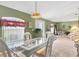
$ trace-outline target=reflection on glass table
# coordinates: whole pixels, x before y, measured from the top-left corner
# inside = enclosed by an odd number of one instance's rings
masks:
[[[42,44],[46,43],[46,40],[42,38],[36,38],[34,39],[30,40],[32,41],[26,41],[24,45],[21,47],[27,50],[30,50],[39,46]]]

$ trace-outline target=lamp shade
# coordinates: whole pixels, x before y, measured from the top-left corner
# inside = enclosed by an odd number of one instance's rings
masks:
[[[71,30],[69,31],[74,32],[75,32],[79,31],[79,30],[78,26],[72,26]]]
[[[40,18],[41,16],[39,12],[33,12],[32,14],[32,18]]]

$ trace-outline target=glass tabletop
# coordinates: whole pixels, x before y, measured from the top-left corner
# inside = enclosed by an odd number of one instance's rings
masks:
[[[28,44],[28,41],[26,41],[26,42],[22,47],[28,50],[30,50],[46,42],[46,40],[42,38],[34,38],[36,39],[32,39]]]

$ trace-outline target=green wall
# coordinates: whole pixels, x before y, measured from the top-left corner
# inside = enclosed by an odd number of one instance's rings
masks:
[[[11,17],[15,17],[20,18],[26,21],[27,22],[31,23],[32,28],[31,26],[31,28],[27,27],[26,27],[25,31],[28,31],[32,33],[33,35],[32,30],[33,29],[35,29],[35,21],[32,17],[31,19],[31,15],[17,10],[13,9],[0,5],[0,18],[3,17],[7,17],[7,16]],[[50,30],[50,24],[52,24],[52,23],[57,25],[58,30],[69,31],[71,26],[73,25],[77,25],[77,21],[67,22],[59,22],[55,23],[57,22],[52,22],[48,20],[42,18],[40,19],[45,21],[45,23],[46,27],[45,25],[46,31]],[[2,31],[0,26],[0,28],[0,35],[1,37],[1,33]]]
[[[32,28],[31,26],[31,28],[27,27],[26,27],[25,31],[28,31],[32,33],[32,29],[36,28],[35,27],[35,21],[32,17],[31,19],[31,15],[17,10],[13,9],[0,5],[0,18],[3,17],[15,17],[20,18],[26,21],[27,22],[31,23]],[[49,21],[45,19],[41,18],[41,20],[44,20],[46,25],[45,28],[46,26],[46,31],[48,27],[49,29],[49,27],[52,22]],[[1,35],[2,30],[1,32],[1,26],[0,29],[0,37]]]
[[[55,22],[47,21],[45,23],[46,27],[46,31],[49,31],[51,26],[51,24],[55,24]]]
[[[70,31],[71,27],[74,25],[78,26],[78,21],[71,21],[69,22],[58,22],[57,25],[59,32],[60,30],[65,31]]]
[[[30,14],[27,14],[23,12],[12,9],[4,6],[0,5],[0,17],[4,16],[5,18],[6,16],[17,17],[23,19],[26,21],[31,21],[32,19],[30,16]]]
[[[31,15],[17,10],[15,10],[10,8],[0,5],[0,18],[3,17],[15,17],[20,18],[26,21],[27,22],[32,22],[34,20],[29,16]],[[1,35],[2,30],[1,32],[1,26],[0,29],[0,37]],[[35,26],[33,25],[32,23],[33,27]]]

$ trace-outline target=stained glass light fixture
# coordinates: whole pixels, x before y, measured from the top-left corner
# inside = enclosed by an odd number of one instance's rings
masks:
[[[38,19],[36,18],[41,18],[40,12],[37,11],[37,1],[35,1],[35,10],[32,14],[32,18]]]

